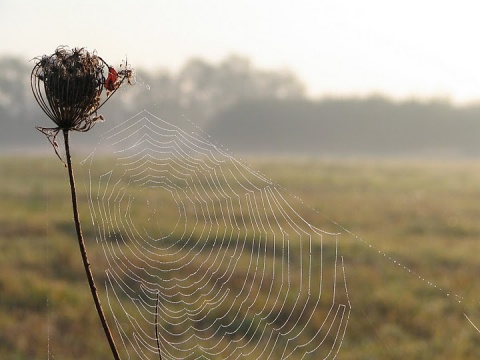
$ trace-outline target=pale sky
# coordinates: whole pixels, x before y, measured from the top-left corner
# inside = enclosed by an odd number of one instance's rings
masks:
[[[420,98],[443,97],[458,102],[480,101],[480,2],[473,0],[422,0],[327,0],[130,0],[126,1],[2,0],[0,4],[0,55],[11,54],[21,56],[28,60],[36,56],[52,53],[59,44],[96,50],[110,64],[120,63],[126,56],[133,67],[177,69],[193,56],[216,62],[233,53],[249,57],[255,66],[262,68],[291,69],[309,88],[314,96],[340,96],[382,94],[400,99],[415,97]]]

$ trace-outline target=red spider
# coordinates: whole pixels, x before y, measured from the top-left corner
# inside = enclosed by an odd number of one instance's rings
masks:
[[[108,91],[112,91],[116,90],[117,87],[116,84],[117,81],[119,76],[117,72],[114,68],[109,66],[108,69],[109,69],[109,73],[104,85],[107,90]]]

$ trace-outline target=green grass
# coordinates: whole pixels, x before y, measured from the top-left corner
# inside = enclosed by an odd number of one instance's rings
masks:
[[[251,159],[252,167],[303,200],[294,204],[304,218],[323,229],[343,232],[339,239],[339,251],[344,260],[352,312],[339,359],[478,359],[480,355],[480,334],[465,320],[464,312],[479,326],[480,260],[480,162],[438,162],[391,160],[371,160]],[[74,231],[66,170],[54,156],[47,158],[0,158],[2,173],[0,180],[0,359],[56,358],[61,359],[110,359],[108,347],[87,286]],[[102,248],[96,245],[87,202],[88,185],[86,169],[76,164],[77,187],[79,192],[80,211],[89,254],[98,286],[103,287],[105,261]],[[137,226],[148,227],[145,210],[140,206],[133,211]],[[166,222],[174,220],[177,215],[166,211],[161,215]],[[192,271],[203,263],[201,258],[182,271]],[[241,265],[231,282],[243,278]],[[238,325],[255,324],[259,320],[252,317]],[[350,232],[346,232],[328,219],[333,220]],[[334,251],[326,246],[325,251]]]

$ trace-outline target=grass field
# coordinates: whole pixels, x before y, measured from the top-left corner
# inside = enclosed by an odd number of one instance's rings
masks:
[[[250,159],[251,166],[302,199],[301,214],[308,221],[340,232],[339,251],[343,256],[352,310],[345,339],[338,359],[480,359],[480,334],[467,318],[480,328],[480,262],[477,255],[480,251],[480,162],[468,161],[450,162],[392,160],[342,160],[278,159]],[[109,359],[109,351],[89,293],[74,234],[66,170],[54,156],[47,158],[0,158],[0,359]],[[77,166],[77,177],[81,215],[88,249],[96,278],[103,279],[105,274],[95,264],[104,262],[102,248],[96,245],[88,208],[86,172]]]

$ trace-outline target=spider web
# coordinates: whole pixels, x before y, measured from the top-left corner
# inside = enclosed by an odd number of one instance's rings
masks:
[[[345,335],[351,310],[343,258],[338,251],[339,234],[312,225],[296,211],[296,200],[277,185],[234,158],[196,131],[187,132],[144,110],[107,132],[96,149],[88,159],[90,179],[89,202],[97,239],[105,253],[106,299],[114,320],[114,329],[126,358],[157,359],[299,359],[303,358],[332,359],[337,357]]]

